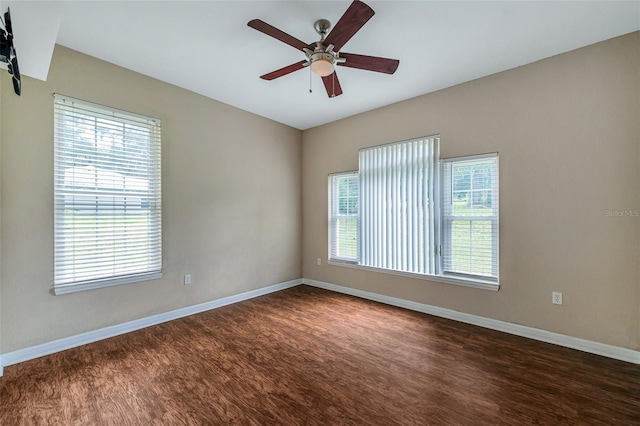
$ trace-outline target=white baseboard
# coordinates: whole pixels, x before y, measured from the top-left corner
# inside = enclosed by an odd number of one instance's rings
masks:
[[[296,279],[243,293],[167,312],[92,331],[87,332],[7,353],[0,355],[0,377],[3,371],[2,367],[11,365],[79,346],[112,337],[158,324],[246,300],[302,284],[302,279]]]
[[[304,284],[354,296],[436,316],[454,320],[536,340],[603,356],[636,364],[640,364],[640,351],[633,350],[582,339],[548,331],[487,318],[443,308],[379,294],[310,279],[302,279]]]

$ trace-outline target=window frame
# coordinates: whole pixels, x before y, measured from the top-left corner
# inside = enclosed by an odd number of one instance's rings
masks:
[[[54,191],[54,253],[53,294],[59,295],[162,278],[162,199],[161,120],[54,93]],[[128,232],[143,230],[147,246],[141,251],[130,252],[131,248],[111,248],[111,253],[125,257],[135,254],[149,257],[146,267],[140,267],[140,261],[133,263],[128,259],[123,263],[112,259],[114,271],[110,274],[97,272],[98,268],[90,262],[104,262],[104,254],[97,254],[97,240],[86,240],[90,245],[88,252],[97,257],[87,259],[93,276],[78,278],[75,256],[80,253],[78,248],[65,249],[70,234],[74,235],[78,227],[64,224],[74,218],[78,209],[82,210],[83,206],[92,211],[87,217],[101,218],[121,228],[118,235],[127,239]],[[96,139],[96,152],[85,156],[86,165],[80,166],[76,159],[82,147],[73,145],[82,141],[74,135],[82,127],[74,126],[65,127],[62,121],[67,117],[83,117],[78,120],[95,120],[94,131],[97,135],[99,121],[104,126],[122,125],[122,138],[110,143],[121,143],[123,156],[131,153],[131,143],[139,142],[140,129],[148,129],[148,148],[140,158],[134,157],[142,166],[135,166],[100,155],[100,140]],[[147,220],[145,228],[132,228],[128,220],[121,226],[116,219],[135,214],[137,218],[138,209]],[[133,173],[146,170],[147,181],[116,171],[118,167],[134,167]],[[70,167],[90,170],[68,183],[66,174]],[[84,187],[85,175],[94,169],[95,188],[87,192]],[[98,182],[108,182],[107,176],[124,180],[120,189],[115,182],[111,191]],[[93,229],[96,234],[101,233],[105,226],[99,220]],[[115,131],[111,137],[117,136],[119,127],[113,127]],[[107,158],[106,167],[97,166]],[[64,257],[70,255],[75,258],[71,262]],[[135,201],[132,205],[130,199],[139,200],[139,207]],[[85,198],[93,200],[91,204],[86,204]],[[105,207],[109,207],[113,211],[105,213]],[[128,178],[132,180],[131,186],[126,185]],[[141,240],[136,239],[132,242],[139,245]],[[123,210],[125,216],[114,212]],[[67,202],[69,195],[73,201]],[[140,187],[145,181],[147,186]],[[109,154],[116,158],[118,154]],[[133,152],[140,147],[136,145]],[[80,201],[77,205],[76,196]]]
[[[335,181],[338,178],[350,177],[356,180],[358,187],[358,203],[360,198],[359,185],[359,173],[356,169],[355,171],[350,171],[333,173],[328,175],[329,197],[328,201],[329,205],[329,213],[328,224],[329,230],[328,234],[329,238],[328,245],[328,258],[329,262],[336,262],[352,264],[359,264],[360,260],[360,240],[361,242],[360,211],[359,207],[357,214],[349,215],[334,214],[338,207],[339,199],[334,199],[334,196],[337,192],[334,187]],[[355,258],[351,258],[336,256],[333,253],[338,251],[334,246],[334,231],[334,222],[343,219],[356,219],[356,238],[357,254]]]
[[[478,281],[498,284],[499,280],[499,218],[500,214],[499,207],[499,156],[497,152],[491,153],[457,157],[445,158],[440,160],[440,167],[441,173],[439,198],[440,206],[440,239],[438,252],[439,258],[439,275],[455,279]],[[490,159],[495,160],[495,172],[494,181],[491,187],[492,199],[495,203],[496,215],[487,216],[492,222],[492,247],[495,246],[495,262],[492,258],[492,273],[496,276],[491,276],[467,273],[450,270],[445,270],[444,261],[447,251],[453,246],[445,241],[447,233],[445,222],[446,223],[455,219],[447,219],[456,215],[447,215],[445,211],[447,200],[445,200],[447,191],[443,188],[448,179],[444,176],[446,168],[445,163],[460,163],[477,161],[481,161],[486,159]],[[481,220],[469,217],[468,221]]]

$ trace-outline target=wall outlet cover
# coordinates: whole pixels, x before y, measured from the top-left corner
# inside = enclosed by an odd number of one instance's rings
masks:
[[[563,296],[561,292],[552,292],[552,302],[553,304],[562,305],[563,303]]]

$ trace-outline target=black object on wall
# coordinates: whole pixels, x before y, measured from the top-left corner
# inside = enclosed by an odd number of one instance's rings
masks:
[[[21,79],[19,69],[17,56],[15,48],[13,44],[13,33],[9,8],[4,15],[4,19],[3,24],[4,28],[0,28],[0,61],[4,62],[8,64],[8,72],[12,75],[12,79],[15,93],[19,96],[21,95]]]

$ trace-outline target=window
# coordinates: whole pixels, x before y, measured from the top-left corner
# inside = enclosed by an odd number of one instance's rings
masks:
[[[403,274],[432,276],[444,281],[486,288],[497,289],[498,269],[498,154],[453,159],[439,160],[439,135],[368,148],[359,150],[359,171],[330,175],[330,261],[347,262],[365,268],[372,268]]]
[[[358,172],[342,173],[330,175],[330,201],[331,205],[330,210],[330,231],[331,239],[330,258],[343,261],[356,262],[359,260],[359,247],[358,243],[359,223],[359,195]]]
[[[159,120],[121,111],[55,94],[54,102],[54,293],[60,294],[162,277],[161,226],[161,129]]]
[[[443,160],[443,194],[442,217],[443,241],[442,269],[444,273],[464,274],[497,280],[498,276],[498,159],[496,155]]]

